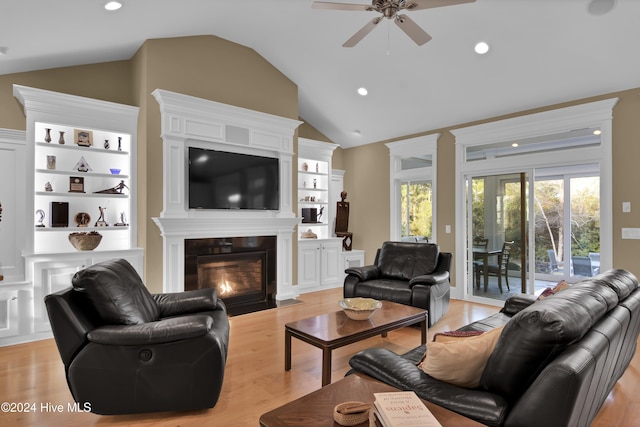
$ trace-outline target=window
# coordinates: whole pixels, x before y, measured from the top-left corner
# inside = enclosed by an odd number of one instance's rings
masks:
[[[435,217],[435,189],[437,140],[439,133],[386,144],[390,151],[390,201],[391,211],[390,236],[391,240],[435,241],[436,222]]]

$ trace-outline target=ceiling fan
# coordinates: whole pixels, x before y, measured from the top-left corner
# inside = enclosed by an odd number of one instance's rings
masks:
[[[360,4],[338,3],[319,1],[314,1],[312,5],[313,9],[324,9],[358,11],[373,11],[383,14],[369,22],[344,43],[342,47],[353,47],[359,42],[377,26],[381,22],[382,18],[393,19],[396,25],[403,31],[417,44],[421,46],[433,38],[405,14],[398,14],[401,10],[412,11],[453,5],[473,2],[476,0],[373,0],[371,5]]]

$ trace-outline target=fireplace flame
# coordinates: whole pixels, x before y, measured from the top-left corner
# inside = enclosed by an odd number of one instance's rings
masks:
[[[225,280],[224,283],[219,284],[220,293],[223,295],[234,292],[233,291],[233,287]]]

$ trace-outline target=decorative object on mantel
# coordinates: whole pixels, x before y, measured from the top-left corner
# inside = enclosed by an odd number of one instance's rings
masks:
[[[92,231],[90,232],[78,232],[70,233],[68,237],[70,242],[75,249],[82,251],[87,251],[94,250],[100,243],[102,239],[102,235],[96,231]]]
[[[89,147],[93,145],[93,132],[88,130],[84,130],[74,129],[74,137],[75,141],[78,146]]]
[[[45,213],[42,209],[38,209],[36,212],[36,215],[38,215],[38,221],[35,227],[42,228],[46,226],[43,223],[45,217]]]
[[[97,227],[107,227],[109,224],[106,222],[105,217],[105,213],[106,207],[99,206],[99,211],[100,213],[98,219],[95,224],[94,226]]]
[[[301,238],[310,239],[317,239],[318,236],[310,229],[309,229],[306,231],[301,232]]]
[[[64,133],[66,132],[62,131],[59,131],[59,138],[58,143],[61,144],[65,144]]]
[[[48,143],[50,143],[52,139],[51,136],[51,129],[49,128],[45,128],[45,134],[44,141]]]
[[[79,161],[78,161],[74,167],[74,169],[80,172],[83,172],[92,171],[92,169],[89,165],[85,158],[82,156]]]
[[[124,182],[124,180],[121,180],[119,184],[111,188],[94,192],[94,194],[123,194],[123,190],[126,189],[124,188],[129,189]]]
[[[335,406],[333,416],[335,422],[343,426],[354,426],[363,423],[369,419],[369,412],[371,405],[363,402],[355,401],[347,401],[339,404]]]
[[[343,237],[343,249],[346,251],[352,251],[352,244],[353,232],[348,232],[349,210],[349,202],[346,202],[347,192],[342,190],[341,194],[341,201],[337,202],[337,207],[335,231],[336,237]]]

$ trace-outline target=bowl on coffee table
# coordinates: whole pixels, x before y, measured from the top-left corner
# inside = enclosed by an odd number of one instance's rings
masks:
[[[347,298],[339,301],[339,305],[347,316],[348,317],[353,320],[368,320],[374,314],[376,310],[382,307],[382,303],[380,301],[370,298],[365,298],[357,297],[355,298]]]

